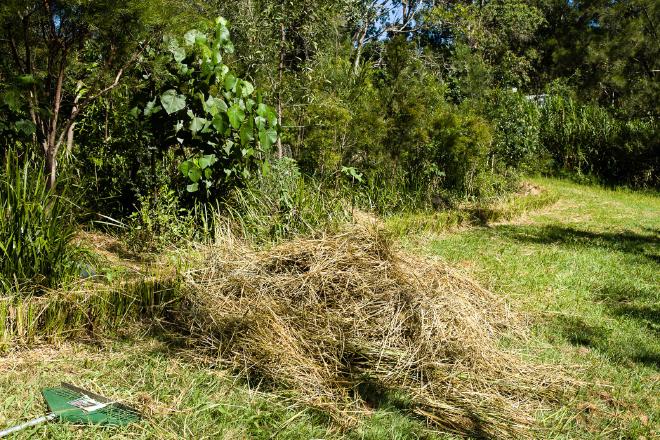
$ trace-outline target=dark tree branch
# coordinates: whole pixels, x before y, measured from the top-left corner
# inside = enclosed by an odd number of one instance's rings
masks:
[[[25,72],[25,68],[20,58],[15,40],[13,34],[11,30],[11,26],[7,26],[7,30],[9,37],[8,41],[9,41],[11,52],[15,62],[21,72]]]
[[[112,82],[98,92],[86,98],[77,104],[67,119],[67,121],[57,139],[56,148],[59,149],[72,125],[73,125],[80,114],[88,105],[100,97],[106,94],[118,86],[126,70],[134,64],[142,54],[151,40],[148,40],[142,47],[135,51],[131,57],[117,72]]]

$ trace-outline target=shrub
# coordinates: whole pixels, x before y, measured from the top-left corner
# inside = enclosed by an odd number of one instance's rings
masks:
[[[0,179],[0,288],[6,291],[39,292],[46,288],[54,288],[75,275],[78,271],[78,265],[76,260],[80,253],[72,244],[75,231],[70,201],[63,194],[57,195],[47,189],[43,168],[39,164],[31,165],[27,160],[23,165],[14,152],[9,151],[4,158],[4,165]]]
[[[128,231],[126,235],[126,241],[130,248],[137,251],[156,251],[161,250],[169,244],[173,244],[183,239],[193,239],[195,226],[194,218],[189,211],[181,207],[176,192],[166,185],[162,185],[149,196],[138,195],[139,208],[128,217]]]
[[[525,166],[536,157],[540,149],[539,132],[539,122],[540,112],[536,103],[527,99],[520,93],[510,90],[496,89],[490,93],[486,113],[493,125],[494,137],[493,147],[491,160],[495,162],[503,162],[506,167],[517,169]]]
[[[325,188],[318,182],[312,179],[306,179],[302,177],[294,160],[288,157],[272,162],[271,168],[256,178],[249,181],[246,187],[235,190],[226,204],[229,221],[234,232],[256,243],[275,242],[285,238],[301,234],[312,234],[334,229],[350,217],[343,200],[333,191]]]
[[[635,186],[657,186],[660,161],[658,154],[657,122],[652,118],[625,120],[618,119],[614,111],[594,104],[580,104],[573,97],[562,94],[557,94],[547,99],[542,109],[542,121],[540,125],[540,140],[553,158],[557,169],[578,174],[593,175],[606,183],[627,184]]]

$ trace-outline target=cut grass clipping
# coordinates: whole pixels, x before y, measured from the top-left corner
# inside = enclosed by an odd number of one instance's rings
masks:
[[[568,383],[556,369],[530,363],[500,347],[501,338],[524,335],[524,327],[498,298],[444,265],[422,260],[396,251],[380,231],[364,226],[357,226],[345,232],[319,239],[298,239],[258,253],[237,240],[227,240],[204,250],[199,269],[186,272],[184,302],[176,318],[195,340],[213,350],[250,379],[283,388],[301,401],[325,412],[347,428],[385,395],[439,429],[464,435],[503,438],[534,437],[536,411],[558,396]]]

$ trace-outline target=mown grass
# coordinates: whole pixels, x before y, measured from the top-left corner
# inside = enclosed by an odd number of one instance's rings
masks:
[[[423,233],[437,234],[471,226],[488,224],[494,222],[512,219],[529,211],[536,210],[555,203],[559,197],[559,193],[547,189],[543,190],[533,187],[534,191],[525,195],[517,194],[510,195],[495,202],[487,203],[469,203],[451,209],[425,212],[407,212],[393,215],[385,218],[385,228],[396,236],[403,237]]]
[[[537,183],[560,195],[557,203],[516,220],[442,235],[425,242],[424,251],[442,257],[459,266],[490,288],[530,314],[534,328],[534,336],[523,350],[542,349],[548,360],[567,366],[586,383],[581,392],[560,411],[543,416],[554,438],[653,438],[660,433],[660,281],[660,198],[655,195],[620,190],[614,191],[562,181],[539,179]]]
[[[164,334],[162,338],[153,338],[138,342],[133,340],[113,341],[92,344],[68,343],[55,347],[25,350],[0,358],[0,388],[3,397],[0,401],[0,426],[6,426],[44,414],[45,408],[39,389],[64,381],[70,382],[139,407],[145,417],[141,423],[119,428],[82,427],[61,423],[51,423],[23,431],[13,438],[99,439],[177,439],[181,438],[208,439],[337,439],[387,439],[441,438],[427,433],[423,426],[392,407],[385,406],[374,412],[373,417],[350,433],[340,433],[320,414],[301,407],[281,397],[258,390],[258,383],[249,386],[236,380],[234,376],[211,359],[196,355],[188,349],[179,349]]]
[[[559,409],[539,414],[540,422],[548,428],[546,438],[655,438],[660,422],[660,287],[657,274],[660,255],[660,199],[656,195],[606,190],[562,181],[539,179],[534,182],[550,191],[540,197],[511,201],[503,211],[511,214],[487,217],[493,223],[449,232],[448,224],[436,216],[419,216],[419,230],[405,226],[397,231],[414,251],[441,256],[457,265],[529,315],[534,331],[530,340],[516,349],[531,356],[539,355],[565,369],[584,382],[578,394],[566,400]],[[7,426],[42,414],[45,410],[39,389],[65,380],[138,406],[146,416],[142,423],[124,428],[108,429],[55,424],[28,429],[15,438],[195,438],[386,439],[453,438],[429,432],[421,422],[386,401],[351,432],[339,432],[322,414],[303,407],[281,395],[268,394],[258,383],[247,384],[214,360],[196,354],[168,336],[131,331],[131,339],[95,339],[93,343],[69,342],[57,347],[10,351],[0,358],[0,426]],[[391,217],[386,225],[396,225],[400,219]]]

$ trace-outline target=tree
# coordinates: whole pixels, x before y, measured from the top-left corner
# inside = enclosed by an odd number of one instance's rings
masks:
[[[20,121],[39,145],[45,159],[48,188],[52,190],[56,184],[58,154],[65,141],[71,142],[75,122],[90,103],[117,87],[128,70],[141,59],[143,53],[155,39],[161,27],[162,19],[170,8],[166,2],[133,0],[120,2],[112,0],[9,0],[0,7],[0,40],[9,56],[0,66],[4,80],[3,98],[15,112],[28,116]]]
[[[250,82],[237,77],[225,63],[225,57],[234,51],[226,19],[218,17],[209,32],[192,29],[185,33],[183,41],[168,35],[165,39],[165,60],[161,74],[165,78],[152,99],[146,103],[141,113],[150,119],[151,131],[158,137],[157,144],[163,149],[168,149],[173,145],[180,144],[189,158],[180,164],[180,170],[188,182],[187,191],[193,193],[201,193],[202,197],[218,193],[234,186],[250,176],[251,169],[261,164],[267,164],[271,154],[271,147],[278,138],[278,120],[276,112],[262,101],[262,97]]]

